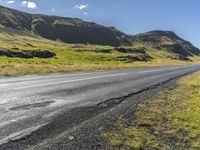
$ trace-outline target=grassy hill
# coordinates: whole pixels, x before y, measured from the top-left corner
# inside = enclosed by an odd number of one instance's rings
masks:
[[[111,27],[106,27],[93,23],[86,22],[79,19],[66,18],[53,16],[37,15],[32,15],[15,10],[3,7],[0,7],[0,75],[30,74],[35,73],[67,72],[74,71],[89,71],[103,69],[110,69],[136,67],[172,65],[200,63],[200,51],[190,43],[182,39],[172,32],[162,31],[153,31],[132,36],[127,35]],[[45,26],[51,26],[49,29]]]

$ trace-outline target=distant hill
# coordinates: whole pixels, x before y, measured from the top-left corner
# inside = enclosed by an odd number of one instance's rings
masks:
[[[18,30],[32,32],[45,38],[52,40],[59,40],[68,43],[81,43],[86,44],[109,45],[114,46],[127,45],[131,45],[131,41],[129,38],[129,36],[117,30],[116,28],[103,26],[92,22],[87,22],[80,19],[74,18],[69,18],[53,16],[41,15],[37,14],[35,15],[26,13],[16,10],[0,6],[0,27],[12,28]]]
[[[200,50],[189,42],[181,38],[173,32],[169,31],[165,31],[156,30],[148,32],[139,34],[135,36],[133,36],[133,40],[136,42],[142,43],[143,44],[147,44],[151,45],[155,48],[160,49],[164,49],[170,52],[172,52],[180,55],[181,56],[186,57],[196,55],[200,55]]]

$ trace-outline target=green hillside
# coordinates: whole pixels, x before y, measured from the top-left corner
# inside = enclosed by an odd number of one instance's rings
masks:
[[[172,32],[166,31],[153,31],[132,36],[123,33],[112,27],[106,27],[93,23],[86,22],[79,19],[67,18],[53,16],[39,15],[32,15],[15,10],[3,7],[0,7],[0,75],[30,74],[37,73],[65,72],[76,71],[89,71],[103,69],[110,69],[136,67],[172,65],[185,64],[192,64],[200,62],[200,51],[189,42],[182,39]]]

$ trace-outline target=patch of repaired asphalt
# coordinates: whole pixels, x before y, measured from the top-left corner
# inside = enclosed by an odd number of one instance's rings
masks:
[[[43,102],[37,103],[22,105],[10,108],[8,109],[13,111],[24,110],[29,110],[34,108],[38,108],[45,107],[55,102],[56,101],[47,101]]]

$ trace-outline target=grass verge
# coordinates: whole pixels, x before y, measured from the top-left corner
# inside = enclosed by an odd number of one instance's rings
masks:
[[[178,80],[178,85],[176,88],[168,89],[159,94],[155,99],[138,105],[136,110],[132,116],[133,121],[129,122],[128,118],[122,117],[119,118],[115,126],[116,126],[115,130],[104,133],[102,133],[102,137],[107,141],[111,149],[149,149],[147,150],[156,149],[181,149],[200,149],[200,71],[194,74]]]

